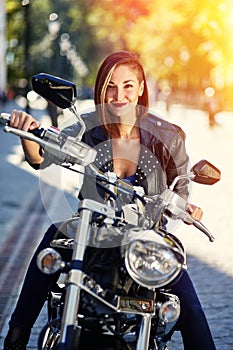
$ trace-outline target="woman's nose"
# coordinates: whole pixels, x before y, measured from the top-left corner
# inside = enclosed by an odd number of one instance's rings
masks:
[[[116,87],[115,92],[115,99],[118,101],[122,101],[124,96],[123,91],[124,90],[118,87]]]

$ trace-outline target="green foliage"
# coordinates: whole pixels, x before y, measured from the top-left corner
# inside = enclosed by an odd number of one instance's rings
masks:
[[[128,49],[137,52],[141,57],[149,77],[157,81],[168,81],[171,87],[186,89],[203,89],[210,84],[215,85],[219,90],[233,85],[232,71],[233,49],[233,27],[232,16],[233,6],[231,0],[202,0],[174,0],[170,1],[156,0],[58,0],[49,1],[30,0],[30,17],[26,21],[24,8],[19,0],[6,0],[8,24],[8,52],[14,53],[14,58],[8,66],[8,77],[10,82],[25,75],[25,36],[29,25],[30,47],[29,75],[42,71],[47,71],[75,81],[82,85],[92,86],[95,80],[96,71],[100,62],[105,55],[115,50]],[[59,41],[62,33],[68,33],[73,47],[88,69],[88,74],[81,77],[75,70],[68,59],[59,55]],[[57,39],[53,42],[49,40],[48,29],[48,20],[50,12],[57,12],[61,26]],[[51,64],[55,55],[57,64]]]
[[[28,65],[29,74],[33,75],[37,66],[39,66],[41,61],[43,61],[44,53],[44,49],[38,50],[36,49],[43,41],[47,28],[46,22],[49,11],[48,2],[45,2],[37,0],[33,0],[28,7],[22,6],[21,1],[13,0],[6,0],[7,21],[8,25],[7,29],[8,43],[8,56],[13,54],[14,58],[8,65],[8,82],[13,85],[15,80],[21,78],[25,78],[25,66]],[[25,57],[25,44],[28,39],[30,44],[28,57]]]

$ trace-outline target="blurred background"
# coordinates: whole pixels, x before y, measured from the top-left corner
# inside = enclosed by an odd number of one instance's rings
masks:
[[[111,51],[124,49],[131,50],[139,54],[144,65],[150,86],[151,102],[160,101],[165,102],[168,110],[171,104],[179,103],[205,110],[210,114],[210,125],[215,123],[214,118],[211,122],[211,115],[223,110],[233,110],[233,0],[189,0],[174,0],[170,1],[156,0],[57,0],[50,1],[32,0],[0,0],[0,103],[18,96],[26,96],[31,89],[30,84],[31,75],[41,72],[47,72],[75,82],[79,88],[78,93],[80,99],[92,99],[92,88],[100,61]]]
[[[29,110],[45,126],[71,124],[69,111],[58,111],[31,91],[31,78],[34,74],[45,72],[73,81],[77,87],[79,111],[84,113],[93,103],[93,88],[99,63],[108,54],[116,50],[132,50],[139,55],[145,69],[149,86],[151,107],[162,116],[182,127],[187,136],[187,146],[192,164],[201,159],[207,159],[221,170],[223,179],[212,188],[194,184],[192,202],[204,209],[204,222],[216,238],[216,244],[211,244],[192,227],[180,226],[176,232],[186,247],[191,275],[204,306],[219,350],[233,350],[232,338],[233,330],[232,318],[233,310],[229,297],[233,292],[233,269],[232,260],[233,232],[232,199],[233,193],[232,178],[233,110],[233,0],[66,0],[0,0],[0,111],[9,112],[14,108]],[[0,166],[1,170],[0,193],[0,232],[0,348],[7,326],[7,321],[19,289],[19,284],[31,252],[50,221],[61,221],[65,215],[64,202],[58,197],[62,187],[64,198],[71,193],[73,206],[77,205],[75,195],[77,180],[64,175],[60,184],[57,176],[36,173],[27,165],[18,139],[2,132],[0,139]],[[33,340],[28,349],[37,349],[36,341],[41,325],[39,320]],[[40,185],[50,186],[42,192]],[[19,217],[25,222],[26,227],[20,224]],[[22,245],[22,249],[15,247],[16,242]],[[43,200],[48,197],[49,205]],[[39,184],[36,177],[41,175]]]

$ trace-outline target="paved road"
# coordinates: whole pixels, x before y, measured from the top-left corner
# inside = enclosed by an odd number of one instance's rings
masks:
[[[218,116],[219,126],[212,130],[208,129],[208,120],[203,112],[192,110],[179,106],[172,106],[170,114],[166,116],[169,120],[181,126],[187,134],[187,145],[192,163],[204,158],[210,161],[222,170],[222,180],[212,187],[194,184],[192,201],[204,209],[204,223],[215,235],[216,239],[215,243],[210,243],[206,237],[190,226],[180,225],[175,232],[184,243],[188,256],[189,270],[206,313],[218,350],[233,350],[232,336],[233,332],[232,316],[233,312],[231,297],[233,291],[232,234],[233,225],[232,204],[233,187],[231,182],[233,169],[231,165],[233,140],[233,113],[223,113]],[[12,136],[1,133],[0,144],[0,155],[1,179],[0,183],[1,203],[0,227],[2,233],[0,239],[1,251],[5,250],[7,242],[8,248],[17,244],[17,252],[21,250],[21,254],[14,254],[9,263],[10,248],[6,255],[1,255],[2,259],[8,261],[7,266],[3,265],[0,277],[0,282],[8,280],[6,271],[10,271],[14,267],[16,284],[13,289],[13,294],[10,285],[3,284],[3,288],[0,293],[0,308],[2,324],[0,343],[0,349],[2,345],[2,338],[6,332],[8,319],[17,296],[23,274],[31,251],[37,243],[46,227],[52,221],[59,220],[68,216],[76,206],[74,196],[76,189],[73,185],[75,181],[72,177],[67,181],[66,173],[60,173],[57,177],[57,168],[49,169],[47,173],[39,177],[37,173],[28,168],[23,160],[18,141]],[[41,325],[46,317],[43,310],[34,328],[28,349],[37,349],[36,340]],[[178,333],[172,343],[171,349],[177,350],[182,348]],[[35,111],[44,123],[49,123],[46,111]],[[28,230],[34,227],[32,239],[25,242]],[[26,215],[28,219],[28,223],[24,228],[19,220]],[[53,177],[56,172],[57,187],[63,187],[63,192],[53,186]],[[157,105],[155,109],[165,115],[164,106]],[[15,241],[10,241],[13,236]],[[41,225],[37,224],[39,219]],[[61,207],[57,203],[62,203]]]

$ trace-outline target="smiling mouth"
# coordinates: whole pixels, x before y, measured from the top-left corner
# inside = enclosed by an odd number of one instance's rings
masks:
[[[115,102],[111,104],[113,105],[113,106],[117,108],[121,108],[127,105],[127,102],[122,103],[118,102],[120,103],[116,102]]]

